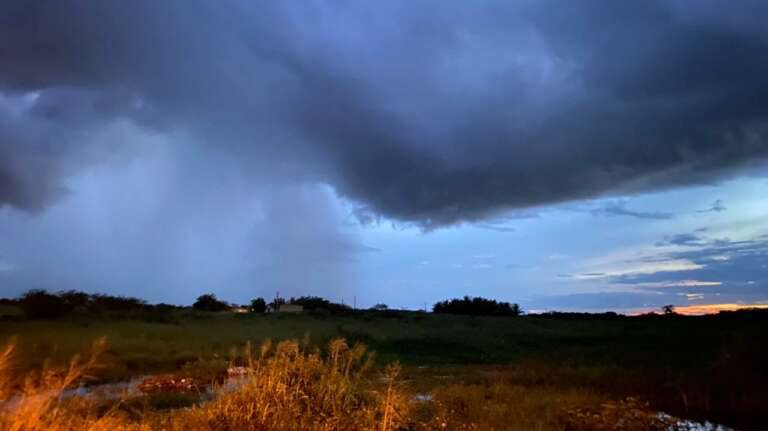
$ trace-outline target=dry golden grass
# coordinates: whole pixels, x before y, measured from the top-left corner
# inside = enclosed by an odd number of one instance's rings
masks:
[[[218,387],[215,399],[187,408],[167,412],[145,411],[138,417],[127,414],[120,406],[125,400],[114,402],[105,407],[104,402],[83,397],[64,397],[65,391],[83,379],[97,364],[97,359],[104,346],[103,340],[95,343],[93,350],[84,360],[77,356],[64,368],[49,367],[21,378],[14,375],[12,367],[13,343],[0,354],[0,429],[12,431],[115,430],[343,430],[369,430],[386,431],[400,428],[408,414],[407,398],[394,383],[400,369],[398,365],[390,366],[380,380],[367,379],[372,363],[371,356],[361,344],[351,347],[341,338],[330,342],[326,355],[318,351],[307,352],[297,341],[284,341],[275,345],[264,343],[256,356],[246,347],[246,366],[250,371],[236,387]]]
[[[662,419],[650,406],[635,398],[613,401],[609,395],[584,386],[574,385],[555,385],[545,382],[532,383],[513,367],[490,367],[478,369],[473,373],[449,368],[439,370],[440,383],[431,385],[417,374],[413,375],[422,395],[429,393],[428,400],[415,403],[411,410],[419,430],[504,431],[568,430],[573,431],[612,430],[636,431],[667,430],[674,422],[672,417]]]
[[[327,356],[316,352],[305,353],[296,341],[283,341],[272,350],[270,342],[261,346],[258,359],[246,354],[247,366],[251,371],[244,384],[230,392],[220,389],[220,395],[212,401],[198,407],[165,415],[159,421],[164,429],[175,430],[201,429],[226,430],[248,429],[265,430],[395,430],[407,416],[407,398],[393,385],[398,373],[398,365],[389,368],[383,385],[374,385],[365,377],[372,364],[371,357],[360,344],[350,348],[344,340],[338,339],[329,343]]]

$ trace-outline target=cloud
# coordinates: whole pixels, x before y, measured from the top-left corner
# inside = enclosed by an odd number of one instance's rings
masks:
[[[251,248],[246,254],[250,263],[249,269],[259,284],[278,290],[285,295],[316,294],[334,298],[354,290],[357,280],[354,266],[349,264],[358,260],[361,255],[380,251],[376,248],[362,244],[355,235],[342,229],[342,224],[339,212],[334,206],[326,190],[309,187],[274,188],[264,199],[260,217],[252,226],[248,239]],[[312,218],[306,217],[311,212]]]
[[[674,217],[674,215],[670,213],[656,212],[648,212],[636,211],[628,209],[626,201],[619,201],[611,202],[601,208],[591,210],[592,215],[621,216],[626,216],[641,219],[664,220],[670,219]]]
[[[507,226],[488,223],[480,222],[472,224],[476,227],[497,232],[507,233],[511,233],[516,231],[514,227]]]
[[[671,245],[684,246],[699,246],[706,245],[706,241],[701,237],[697,235],[689,233],[683,233],[677,234],[664,238],[666,239],[655,244],[659,247]],[[700,230],[699,230],[699,232],[705,232]]]
[[[593,293],[575,293],[571,294],[538,296],[522,304],[529,309],[562,310],[599,311],[613,310],[611,311],[634,309],[646,307],[651,308],[657,308],[670,303],[674,303],[675,297],[651,292],[597,292]]]
[[[0,296],[12,297],[32,288],[69,289],[137,296],[152,301],[190,304],[199,293],[212,292],[227,300],[242,303],[259,296],[272,297],[278,289],[282,295],[315,294],[330,298],[353,295],[360,286],[356,261],[378,250],[361,241],[357,231],[344,224],[344,212],[328,187],[271,184],[265,187],[242,178],[238,172],[221,169],[210,155],[192,157],[204,166],[179,162],[179,154],[172,154],[126,165],[122,169],[80,177],[72,187],[79,192],[72,194],[50,209],[33,217],[21,211],[0,210],[0,261],[13,264],[13,271],[0,271]]]
[[[516,211],[508,212],[503,215],[489,218],[484,221],[474,222],[473,226],[483,229],[505,233],[511,233],[516,231],[515,227],[510,226],[509,223],[516,220],[531,219],[539,219],[541,216],[538,212],[530,210],[518,210]]]
[[[721,212],[725,211],[728,209],[722,204],[722,200],[718,199],[719,200],[715,200],[709,208],[701,210],[697,210],[698,213]]]
[[[768,46],[767,3],[755,0],[736,8],[724,1],[709,1],[693,8],[674,0],[611,4],[595,1],[577,3],[492,1],[481,8],[472,3],[391,1],[372,5],[349,2],[320,2],[309,5],[286,2],[144,2],[4,1],[0,12],[0,204],[40,212],[67,193],[67,178],[107,159],[122,145],[98,133],[123,121],[157,134],[177,133],[232,157],[223,159],[231,168],[275,181],[329,183],[340,195],[361,204],[373,214],[428,228],[492,217],[506,210],[609,195],[633,193],[717,181],[737,170],[763,162],[768,154],[768,63],[762,60]],[[669,218],[668,214],[631,211],[620,205],[605,209],[605,214],[655,219]]]
[[[547,256],[547,259],[551,261],[555,261],[566,260],[571,258],[571,256],[566,254],[560,253],[552,253]]]
[[[709,299],[699,298],[693,299],[693,303],[684,295],[656,292],[602,292],[598,293],[586,293],[562,295],[539,296],[523,304],[526,308],[535,312],[541,312],[550,310],[559,311],[570,311],[593,312],[616,311],[631,315],[652,312],[660,312],[662,306],[670,304],[675,305],[675,311],[680,314],[691,315],[718,313],[720,311],[732,311],[758,308],[763,309],[768,308],[768,304],[764,302],[744,302],[732,296],[726,297],[713,297]]]
[[[751,301],[768,300],[768,240],[762,236],[757,236],[752,239],[739,240],[704,238],[686,234],[682,234],[672,237],[682,239],[676,243],[687,248],[642,257],[641,261],[657,264],[682,261],[692,263],[687,269],[661,270],[650,272],[621,274],[610,277],[606,280],[612,284],[632,286],[643,289],[661,291],[668,293],[716,295],[723,296],[728,295]]]
[[[479,254],[471,256],[472,259],[476,261],[486,261],[493,260],[497,257],[496,256],[495,254]]]

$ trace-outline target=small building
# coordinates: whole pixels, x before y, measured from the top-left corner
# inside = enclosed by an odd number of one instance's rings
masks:
[[[284,313],[299,313],[303,312],[303,307],[302,305],[294,304],[282,304],[278,306],[277,312]]]

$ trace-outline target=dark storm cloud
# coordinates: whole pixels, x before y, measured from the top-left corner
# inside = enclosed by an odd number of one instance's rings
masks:
[[[760,0],[740,2],[738,8],[725,1],[687,2],[670,0],[639,2],[388,2],[365,4],[353,2],[164,2],[4,1],[0,12],[0,204],[39,210],[63,193],[67,176],[108,156],[116,144],[98,137],[98,129],[123,120],[156,133],[180,132],[230,154],[235,168],[275,180],[328,182],[340,194],[360,203],[367,212],[429,227],[490,217],[503,210],[598,196],[713,182],[737,168],[763,161],[768,153],[768,29],[768,4]],[[636,217],[661,218],[617,207],[612,213]]]

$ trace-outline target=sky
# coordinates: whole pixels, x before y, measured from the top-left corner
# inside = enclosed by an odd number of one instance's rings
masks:
[[[666,304],[703,309],[768,304],[768,33],[768,4],[763,1],[687,0],[612,1],[319,1],[297,2],[203,1],[69,2],[11,0],[0,3],[0,295],[12,297],[32,288],[71,289],[141,297],[153,302],[187,304],[206,291],[238,304],[255,297],[318,295],[364,308],[379,303],[418,310],[446,298],[470,295],[520,303],[525,310],[652,310]]]

